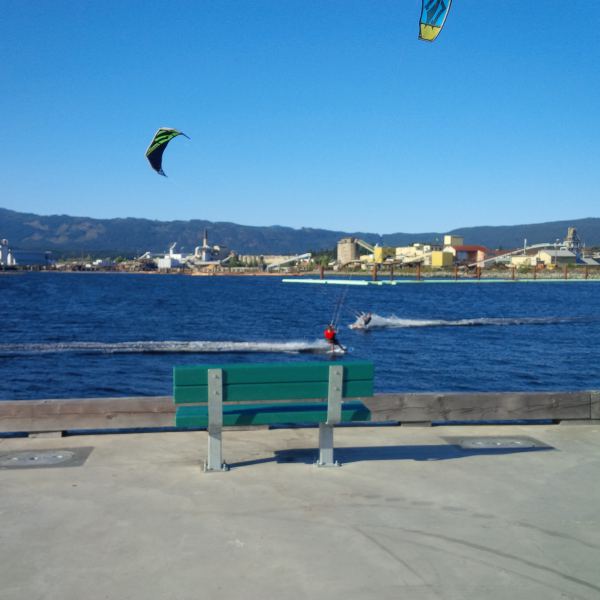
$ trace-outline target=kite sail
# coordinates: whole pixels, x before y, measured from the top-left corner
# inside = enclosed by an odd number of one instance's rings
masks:
[[[191,139],[184,133],[172,128],[160,128],[154,136],[146,152],[146,156],[151,166],[157,173],[166,177],[166,175],[162,168],[162,157],[168,143],[174,138],[180,135],[182,135],[189,139]]]
[[[437,37],[443,27],[449,11],[452,0],[422,0],[422,9],[420,21],[420,26],[419,39],[426,41],[433,42]]]

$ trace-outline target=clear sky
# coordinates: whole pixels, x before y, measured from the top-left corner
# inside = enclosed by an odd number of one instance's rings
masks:
[[[0,207],[43,214],[66,214],[104,218],[133,216],[164,220],[196,218],[252,225],[281,225],[379,233],[444,231],[463,226],[514,224],[600,216],[598,189],[600,146],[600,2],[593,0],[454,0],[445,28],[434,44],[417,41],[421,0],[0,0],[0,111],[3,117],[3,142],[0,152]],[[176,127],[191,136],[173,139],[162,162],[168,179],[152,172],[144,152],[159,126]]]

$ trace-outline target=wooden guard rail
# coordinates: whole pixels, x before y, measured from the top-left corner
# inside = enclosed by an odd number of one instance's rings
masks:
[[[373,422],[397,422],[405,425],[453,421],[547,420],[584,423],[600,422],[600,391],[578,391],[572,392],[435,393],[389,393],[361,399],[371,412]],[[158,397],[138,397],[50,400],[0,401],[0,433],[21,432],[34,432],[173,427],[175,406],[170,396]]]

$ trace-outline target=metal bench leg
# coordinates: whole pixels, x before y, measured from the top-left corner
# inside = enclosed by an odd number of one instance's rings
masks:
[[[208,369],[208,457],[204,464],[204,472],[223,471],[229,470],[227,466],[223,461],[222,456],[222,428],[223,414],[222,410],[223,390],[222,380],[223,378],[221,369]]]
[[[319,423],[319,458],[316,465],[320,467],[325,467],[340,466],[338,462],[334,460],[334,448],[333,444],[334,434],[334,427],[325,423]]]
[[[342,395],[343,383],[343,366],[338,365],[336,366],[331,366],[329,370],[328,403],[327,423],[319,423],[319,459],[316,466],[322,467],[341,466],[338,462],[334,460],[334,425],[341,422]]]

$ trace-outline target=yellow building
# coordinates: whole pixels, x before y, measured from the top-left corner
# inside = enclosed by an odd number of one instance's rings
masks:
[[[571,251],[564,249],[550,249],[546,250],[543,250],[538,253],[538,259],[548,267],[559,265],[575,264],[577,261],[576,255]]]
[[[434,268],[439,268],[452,267],[454,259],[454,254],[450,252],[436,251],[431,251],[431,266]]]
[[[510,260],[510,265],[517,267],[527,267],[536,266],[537,262],[537,256],[521,255],[516,256],[512,256]]]
[[[464,244],[464,236],[444,235],[444,246],[463,246]]]

